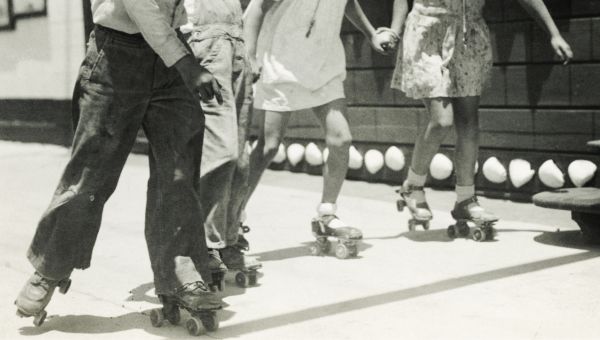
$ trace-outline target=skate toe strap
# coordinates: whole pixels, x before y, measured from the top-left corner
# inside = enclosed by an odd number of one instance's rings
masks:
[[[334,229],[334,236],[341,238],[358,239],[362,239],[362,232],[358,229],[351,227],[343,227],[339,228]]]

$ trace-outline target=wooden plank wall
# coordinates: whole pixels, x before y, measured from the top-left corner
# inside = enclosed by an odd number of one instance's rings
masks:
[[[525,158],[535,166],[549,158],[555,159],[560,167],[566,168],[569,159],[584,158],[598,162],[598,156],[584,145],[587,141],[600,138],[600,0],[545,0],[565,39],[572,45],[575,57],[570,65],[563,67],[550,49],[547,36],[527,15],[516,0],[494,0],[486,2],[485,13],[491,31],[494,54],[494,66],[491,86],[483,95],[481,101],[480,120],[482,152],[480,162],[490,155],[496,156],[507,165],[510,160],[517,157]],[[406,98],[401,92],[389,88],[396,57],[381,56],[372,51],[367,40],[349,24],[345,22],[342,37],[346,49],[348,74],[345,86],[349,105],[348,114],[355,143],[360,150],[369,147],[384,150],[391,145],[400,146],[409,156],[418,128],[428,121],[420,102]],[[322,133],[311,113],[303,112],[294,116],[287,135],[291,141],[317,141],[322,144]],[[393,0],[361,0],[362,5],[376,27],[389,25]],[[501,192],[524,192],[528,194],[545,188],[539,184],[517,190],[508,186],[492,185],[483,179],[478,179],[480,186]],[[378,175],[360,173],[350,177],[398,182],[404,177],[404,171],[398,174],[387,174],[383,171]],[[442,152],[451,154],[455,136],[448,136]],[[452,180],[441,183],[431,183],[449,187]]]

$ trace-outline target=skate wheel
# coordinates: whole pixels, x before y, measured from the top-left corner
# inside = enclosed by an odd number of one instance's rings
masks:
[[[248,281],[250,282],[248,282],[250,286],[253,286],[257,284],[257,274],[255,273],[250,275],[249,274],[249,279]]]
[[[173,325],[177,325],[180,323],[181,319],[181,314],[179,308],[175,307],[173,310],[168,313],[167,312],[166,319]]]
[[[408,228],[410,232],[411,230],[411,232],[416,230],[416,224],[417,224],[415,220],[413,219],[412,219],[408,221]]]
[[[320,249],[321,251],[321,253],[325,254],[329,252],[331,248],[331,243],[327,238],[323,238],[321,239],[317,239],[316,244]]]
[[[486,232],[483,230],[478,228],[474,230],[473,233],[472,237],[474,241],[480,242],[486,239]]]
[[[487,235],[486,240],[492,240],[494,239],[496,235],[496,231],[493,227],[489,226],[486,233]]]
[[[350,247],[350,256],[352,257],[356,257],[358,254],[358,248],[355,244],[355,246]]]
[[[423,224],[423,229],[425,230],[429,230],[430,228],[430,222],[428,221],[424,221]]]
[[[67,279],[62,281],[61,281],[59,285],[59,291],[61,294],[65,294],[68,292],[71,285],[71,279]]]
[[[448,237],[453,239],[457,237],[456,233],[456,229],[454,225],[450,225],[447,229],[447,233]]]
[[[350,255],[350,251],[347,246],[341,243],[336,246],[335,253],[336,257],[340,259],[347,259]]]
[[[158,328],[162,326],[164,322],[165,318],[164,313],[162,309],[154,309],[150,311],[150,320],[153,327],[157,327]]]
[[[41,312],[34,316],[34,318],[33,322],[34,326],[39,327],[43,324],[46,318],[47,314],[48,313],[44,310],[41,311]]]
[[[470,229],[468,225],[466,224],[458,224],[457,226],[458,230],[458,234],[463,237],[467,237],[469,235],[470,231]]]
[[[202,322],[202,324],[207,331],[210,332],[215,332],[219,327],[219,322],[215,314],[211,314],[213,315],[208,315],[204,316],[201,318]]]
[[[249,280],[246,274],[242,272],[238,272],[235,276],[235,281],[238,287],[242,288],[246,288],[248,286]]]
[[[311,255],[316,256],[321,256],[322,254],[320,247],[319,247],[316,245],[311,245],[309,249]]]
[[[204,329],[203,325],[201,320],[196,317],[191,317],[193,318],[188,319],[186,323],[186,330],[187,328],[189,334],[193,336],[198,336],[202,334]]]
[[[403,211],[406,206],[406,204],[404,200],[400,199],[396,201],[396,206],[398,211],[401,212]]]

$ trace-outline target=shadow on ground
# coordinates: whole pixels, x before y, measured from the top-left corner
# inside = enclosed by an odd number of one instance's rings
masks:
[[[251,256],[256,257],[262,262],[277,261],[285,260],[295,258],[312,256],[309,249],[313,242],[303,242],[301,246],[279,249],[258,253],[250,254]],[[372,247],[372,245],[364,242],[360,242],[358,246],[359,251],[358,256],[346,259],[350,261],[354,260],[361,259],[361,253],[366,250]],[[324,256],[335,256],[332,251],[328,254]],[[332,249],[336,242],[332,242]]]
[[[236,337],[249,333],[330,316],[410,299],[510,277],[534,272],[600,257],[600,248],[583,243],[579,231],[569,231],[565,232],[547,232],[535,237],[535,241],[552,246],[566,247],[584,250],[580,253],[526,263],[464,276],[442,280],[419,286],[308,308],[301,310],[244,322],[223,327],[218,332],[219,337]],[[149,333],[170,338],[184,338],[189,337],[184,328],[170,326],[155,328],[149,324],[148,310],[141,313],[134,312],[115,317],[101,317],[88,315],[51,317],[41,328],[25,327],[20,330],[22,335],[39,335],[51,331],[94,334],[103,333],[113,333],[133,329],[140,329]],[[258,254],[265,260],[274,260],[291,257],[282,255],[287,252],[304,257],[305,246]],[[132,290],[131,299],[156,303],[156,299],[148,296],[148,291],[152,289],[152,283],[146,283]],[[219,312],[219,320],[226,320],[231,318],[235,312],[224,310]],[[244,290],[240,288],[229,286],[227,290],[228,295],[242,294]]]

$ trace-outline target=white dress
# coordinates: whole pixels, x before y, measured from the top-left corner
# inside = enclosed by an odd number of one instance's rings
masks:
[[[346,75],[344,50],[340,37],[340,32],[347,0],[265,0],[271,3],[265,15],[257,43],[257,60],[262,69],[261,77],[256,85],[254,107],[259,109],[282,112],[295,111],[319,106],[340,98],[344,98],[343,82]]]

